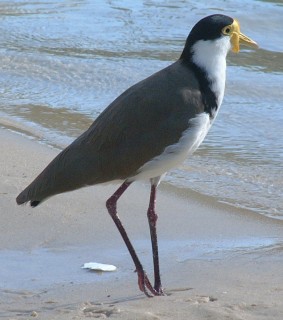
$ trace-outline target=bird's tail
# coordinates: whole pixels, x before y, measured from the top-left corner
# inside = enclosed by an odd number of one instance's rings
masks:
[[[48,198],[57,193],[60,193],[66,191],[60,189],[60,183],[58,183],[60,179],[60,175],[56,173],[58,169],[63,152],[61,152],[35,179],[30,185],[29,185],[17,196],[16,201],[18,205],[20,205],[29,202],[32,207],[36,207],[44,200]],[[64,181],[65,176],[60,180]],[[60,170],[63,172],[64,174],[64,170]],[[57,174],[59,178],[57,178]]]
[[[35,207],[41,203],[41,200],[32,200],[29,195],[29,187],[28,187],[18,195],[16,199],[17,204],[20,205],[26,203],[30,201],[30,203],[31,207]]]
[[[39,205],[46,197],[45,194],[47,192],[42,192],[42,186],[40,176],[41,176],[43,172],[36,178],[36,179],[19,194],[16,199],[17,204],[20,205],[30,202],[31,207],[35,207]]]
[[[81,154],[75,149],[66,148],[51,161],[51,162],[35,179],[32,183],[28,186],[17,196],[16,201],[19,205],[29,202],[32,207],[36,207],[42,202],[51,196],[80,188],[87,184],[87,172],[82,172],[80,171],[84,166],[77,165],[82,163]]]

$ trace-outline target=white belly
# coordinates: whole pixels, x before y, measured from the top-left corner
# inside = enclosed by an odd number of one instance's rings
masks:
[[[141,167],[139,169],[137,175],[129,179],[129,181],[154,178],[159,177],[171,169],[178,166],[182,162],[197,149],[205,137],[207,133],[211,126],[211,121],[207,113],[203,113],[194,118],[189,121],[189,128],[185,130],[183,134],[178,142],[165,148],[164,152],[146,163]]]

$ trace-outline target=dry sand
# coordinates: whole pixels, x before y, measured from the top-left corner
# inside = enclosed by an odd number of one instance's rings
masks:
[[[177,193],[163,185],[158,192],[157,207],[159,215],[158,226],[162,280],[167,296],[148,299],[139,292],[132,262],[122,241],[105,208],[105,201],[118,186],[114,185],[91,187],[51,198],[36,209],[32,209],[28,206],[16,206],[15,197],[59,151],[1,128],[0,169],[1,173],[0,190],[1,199],[0,250],[0,319],[86,319],[90,318],[133,319],[268,319],[283,319],[283,221],[274,220],[249,211],[231,207],[195,193],[181,190]],[[118,210],[148,274],[152,278],[152,267],[149,235],[146,218],[146,212],[149,194],[149,185],[136,183],[125,193],[118,205]],[[114,273],[96,273],[83,270],[79,266],[90,261],[114,264],[119,268]]]

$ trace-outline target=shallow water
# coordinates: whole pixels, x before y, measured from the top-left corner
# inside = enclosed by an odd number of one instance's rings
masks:
[[[114,281],[116,277],[128,278],[131,271],[132,273],[132,262],[125,248],[112,248],[112,250],[94,250],[93,246],[73,247],[55,248],[41,248],[27,251],[13,250],[1,250],[0,255],[0,264],[1,289],[16,290],[25,288],[25,290],[48,289],[57,284],[80,284]],[[192,241],[187,240],[163,241],[160,242],[160,253],[162,257],[162,268],[164,272],[173,265],[195,260],[211,261],[225,258],[240,257],[247,254],[253,259],[260,259],[263,255],[269,259],[278,259],[282,250],[282,241],[276,238],[262,237],[257,237],[227,239],[219,241],[215,239],[196,239]],[[117,271],[111,272],[97,272],[81,269],[83,264],[90,261],[102,263],[114,263],[117,267]],[[138,249],[145,265],[151,265],[151,251],[147,248],[148,244],[145,240],[136,243]],[[173,254],[168,256],[168,249]]]
[[[230,54],[228,58],[227,89],[220,113],[205,141],[193,157],[180,168],[167,175],[166,182],[182,188],[190,188],[240,207],[251,208],[259,213],[283,219],[283,179],[282,175],[283,163],[282,111],[283,57],[282,27],[283,1],[212,1],[176,1],[100,1],[68,0],[59,2],[49,1],[10,1],[0,3],[1,34],[0,41],[0,122],[7,127],[29,134],[46,143],[62,147],[69,143],[91,124],[94,118],[119,94],[131,85],[176,60],[179,56],[190,28],[203,16],[218,12],[230,15],[240,20],[242,31],[259,43],[260,49],[256,51],[244,49],[239,55]]]

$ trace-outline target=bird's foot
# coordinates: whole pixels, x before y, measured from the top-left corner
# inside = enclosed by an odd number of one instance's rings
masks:
[[[154,290],[158,293],[155,295],[162,296],[166,296],[165,292],[164,292],[162,287],[160,283],[159,285],[155,285],[154,288]]]
[[[138,281],[139,289],[148,297],[150,297],[164,295],[161,285],[157,291],[151,284],[144,270],[143,269],[141,270],[136,270],[136,271],[138,275]]]
[[[156,295],[157,295],[157,293],[151,284],[147,276],[147,275],[143,269],[141,270],[137,270],[138,277],[138,281],[139,289],[148,297],[152,297]]]

